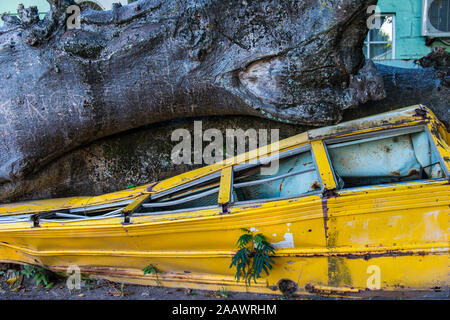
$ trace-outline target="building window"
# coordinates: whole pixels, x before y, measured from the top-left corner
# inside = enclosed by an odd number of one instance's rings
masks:
[[[373,60],[386,60],[395,59],[395,15],[391,14],[379,14],[378,17],[380,20],[380,29],[373,29],[369,30],[366,40],[365,39],[363,50],[366,57]]]

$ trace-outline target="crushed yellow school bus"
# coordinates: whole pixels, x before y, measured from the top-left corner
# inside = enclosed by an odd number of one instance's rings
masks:
[[[0,261],[40,265],[57,272],[64,272],[71,266],[77,265],[82,273],[121,282],[214,290],[225,288],[229,290],[268,293],[294,292],[365,296],[403,292],[416,293],[449,289],[449,256],[448,219],[450,211],[450,134],[428,108],[418,105],[325,128],[311,130],[241,156],[182,174],[160,182],[101,196],[25,202],[0,206]],[[272,270],[249,282],[235,279],[236,270],[230,267],[231,260],[237,251],[236,242],[242,234],[242,229],[263,234],[274,249]],[[141,270],[150,265],[158,272],[146,274]]]

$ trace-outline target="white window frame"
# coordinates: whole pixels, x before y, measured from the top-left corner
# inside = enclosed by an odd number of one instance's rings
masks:
[[[306,193],[302,194],[289,196],[285,197],[269,198],[259,199],[254,199],[241,201],[237,201],[234,198],[233,193],[235,186],[234,177],[233,177],[230,191],[231,193],[231,201],[230,205],[234,207],[240,207],[244,205],[256,203],[261,203],[272,202],[290,199],[294,199],[321,194],[324,190],[324,185],[322,181],[320,173],[315,156],[310,143],[297,147],[287,151],[284,151],[276,155],[279,160],[306,152],[310,152],[312,157],[313,163],[313,167],[307,170],[310,171],[314,171],[318,178],[320,185],[320,189]],[[258,159],[257,163],[249,164],[245,164],[235,165],[233,168],[233,174],[253,167],[260,166],[264,163],[268,163],[272,161],[272,155],[264,158]],[[291,175],[299,175],[307,172],[296,172]],[[257,181],[259,182],[272,179],[273,178],[268,178]],[[279,175],[275,180],[282,179]]]
[[[364,46],[365,46],[367,50],[367,54],[366,58],[371,60],[370,55],[370,46],[373,44],[387,44],[392,43],[392,58],[390,59],[383,59],[386,60],[392,60],[396,59],[396,15],[392,13],[377,13],[375,18],[386,17],[392,17],[392,41],[370,41],[370,29],[369,31],[366,38],[364,42]],[[374,60],[377,61],[384,61],[382,60]]]

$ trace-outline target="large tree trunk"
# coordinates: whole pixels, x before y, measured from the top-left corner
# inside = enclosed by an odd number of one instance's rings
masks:
[[[220,130],[224,137],[226,129],[239,128],[245,131],[249,129],[279,129],[279,139],[286,138],[302,132],[308,128],[298,125],[287,124],[252,116],[209,116],[175,120],[149,125],[123,133],[97,140],[90,144],[82,146],[67,153],[51,162],[36,173],[32,173],[20,180],[0,185],[0,201],[13,201],[87,195],[97,195],[125,189],[128,185],[139,185],[162,180],[201,166],[194,163],[194,149],[191,150],[191,163],[175,164],[171,159],[172,149],[180,142],[171,140],[171,135],[173,131],[181,128],[189,131],[194,138],[194,121],[201,121],[203,131],[214,128]],[[210,143],[204,142],[204,148]],[[268,142],[271,138],[268,131]]]
[[[66,30],[66,8],[73,4],[73,0],[49,0],[52,11],[40,22],[36,10],[19,8],[20,19],[7,15],[2,15],[5,25],[0,31],[0,63],[2,82],[0,89],[0,182],[17,182],[73,149],[105,137],[148,124],[181,117],[212,115],[250,115],[294,123],[321,125],[341,120],[343,110],[370,100],[384,97],[382,81],[372,64],[365,64],[361,48],[366,34],[367,8],[377,0],[228,1],[216,0],[143,0],[105,12],[86,10],[81,13],[81,29]]]
[[[242,1],[143,1],[108,12],[83,11],[82,29],[67,31],[65,27],[65,8],[71,1],[52,1],[52,12],[38,24],[32,10],[22,9],[22,20],[4,16],[7,23],[0,33],[0,62],[3,78],[0,90],[0,183],[0,202],[63,196],[99,194],[125,188],[128,184],[140,184],[166,178],[195,167],[191,165],[175,165],[169,160],[174,143],[169,140],[174,129],[185,128],[192,132],[193,120],[185,117],[203,116],[204,129],[217,128],[224,132],[224,128],[265,128],[280,129],[280,139],[307,130],[303,124],[316,126],[364,116],[419,103],[427,105],[448,125],[450,121],[448,75],[448,60],[435,63],[429,57],[421,61],[423,66],[436,68],[409,70],[379,66],[380,76],[371,62],[364,63],[361,47],[366,33],[366,7],[376,1],[337,0],[333,1],[262,1],[246,4]],[[165,120],[183,118],[176,121]]]
[[[418,61],[419,69],[410,69],[390,67],[377,64],[378,73],[383,77],[387,97],[383,100],[365,103],[358,108],[345,111],[344,120],[353,119],[396,109],[407,106],[418,104],[422,104],[430,107],[439,119],[446,125],[450,132],[450,53],[444,50],[446,48],[440,48],[432,52]]]

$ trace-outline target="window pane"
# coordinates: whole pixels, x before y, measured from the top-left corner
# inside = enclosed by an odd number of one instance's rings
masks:
[[[332,145],[328,147],[331,162],[338,178],[342,179],[344,183],[343,188],[361,186],[392,183],[425,179],[442,178],[444,175],[437,157],[431,149],[431,145],[425,132],[401,135],[387,138],[361,140]]]
[[[381,21],[381,28],[379,29],[372,29],[368,32],[370,32],[370,40],[371,42],[376,41],[387,41],[392,42],[393,40],[393,17],[391,16],[382,16],[380,17]]]
[[[392,46],[391,42],[386,44],[371,44],[370,47],[370,59],[377,60],[381,60],[392,59]]]
[[[279,169],[274,175],[261,175],[261,166],[257,166],[237,173],[235,174],[233,191],[235,201],[259,200],[276,198],[293,197],[321,189],[320,184],[310,151],[302,153],[279,160]],[[239,184],[248,183],[257,183],[240,187]]]
[[[139,211],[142,213],[148,213],[166,211],[170,211],[186,209],[187,210],[198,208],[213,206],[217,206],[219,185],[219,178],[215,179],[186,189],[151,201],[146,204],[143,204],[143,208]]]

